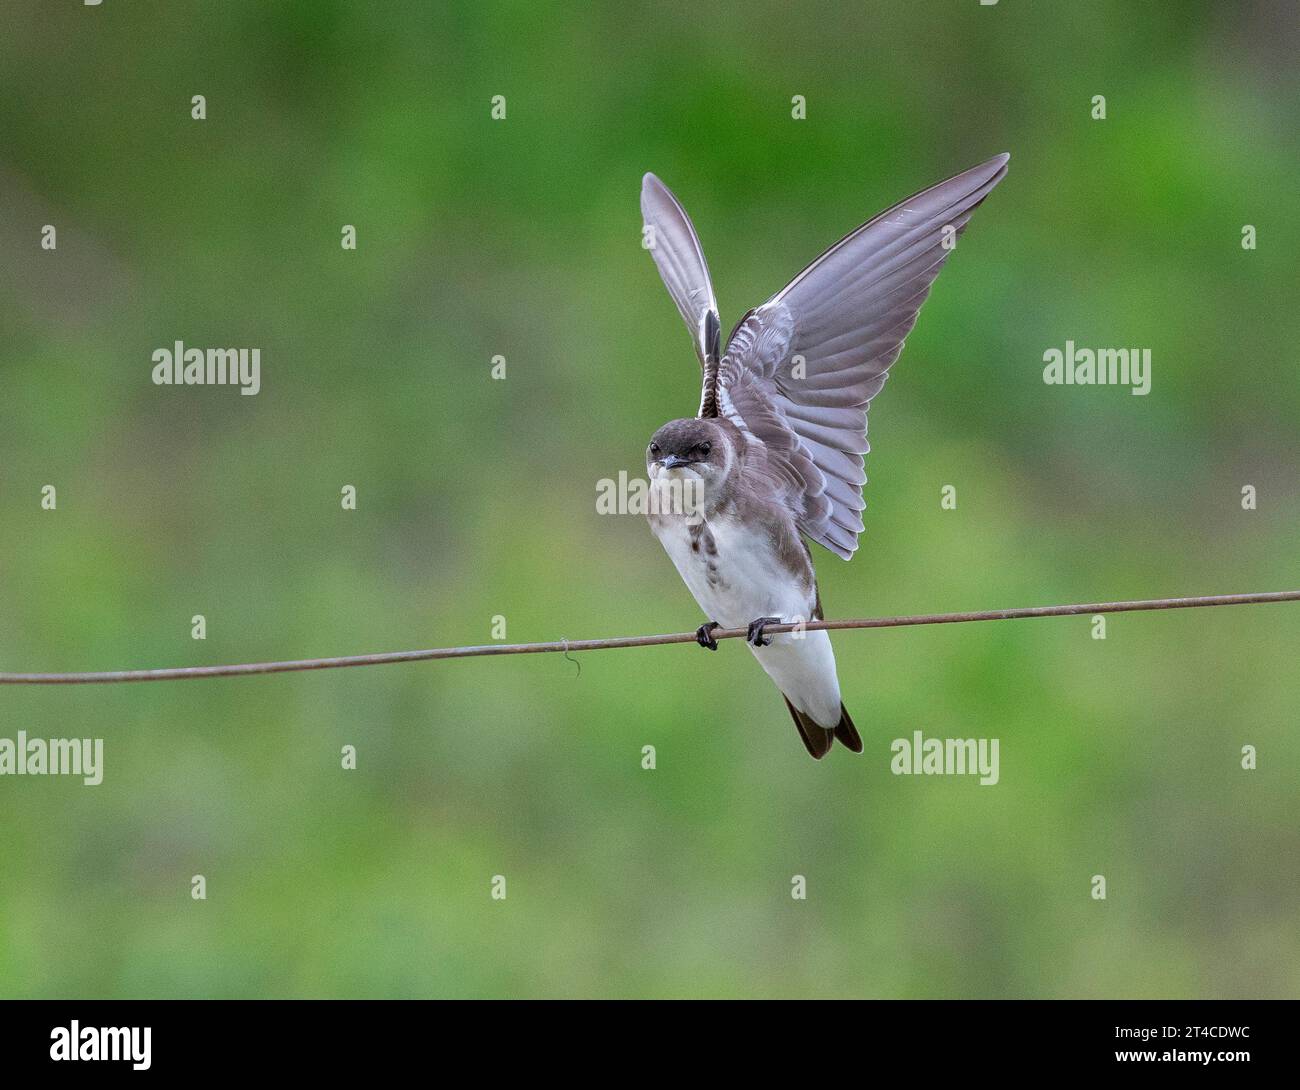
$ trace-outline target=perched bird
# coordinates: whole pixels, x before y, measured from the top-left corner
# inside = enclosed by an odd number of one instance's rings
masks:
[[[645,244],[692,335],[704,375],[698,417],[670,421],[655,432],[645,453],[652,490],[677,486],[675,504],[651,504],[649,523],[708,619],[696,632],[700,645],[715,651],[714,628],[745,628],[752,652],[781,691],[808,753],[820,760],[837,739],[856,753],[863,743],[841,699],[832,646],[826,631],[800,631],[764,636],[764,625],[822,619],[823,613],[807,537],[847,561],[856,549],[863,525],[867,408],[882,386],[939,271],[973,211],[1006,174],[1008,155],[1004,154],[917,193],[865,223],[822,254],[770,300],[743,316],[723,347],[717,303],[697,233],[681,205],[657,176],[645,174],[641,196]]]

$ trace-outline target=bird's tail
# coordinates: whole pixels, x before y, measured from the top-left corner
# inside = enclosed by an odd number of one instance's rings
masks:
[[[846,748],[855,753],[862,753],[864,747],[860,736],[845,706],[841,702],[841,718],[834,730],[834,735]]]
[[[807,750],[812,757],[819,760],[830,750],[836,737],[852,752],[859,753],[863,752],[863,744],[854,724],[842,702],[840,719],[835,728],[829,730],[819,725],[810,717],[796,708],[786,696],[785,701],[801,738]]]

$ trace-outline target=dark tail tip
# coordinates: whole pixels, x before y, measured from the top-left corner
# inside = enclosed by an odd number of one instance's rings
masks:
[[[828,730],[818,725],[809,717],[795,708],[788,698],[782,694],[801,738],[809,754],[815,759],[821,760],[831,748],[838,731]],[[859,739],[858,746],[862,746]],[[843,716],[841,722],[845,721]]]
[[[834,730],[834,737],[838,738],[845,747],[855,753],[862,753],[864,748],[862,741],[852,720],[843,704],[841,704],[841,718]]]

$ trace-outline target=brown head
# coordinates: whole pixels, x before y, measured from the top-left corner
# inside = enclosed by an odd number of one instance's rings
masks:
[[[716,494],[718,490],[739,467],[738,435],[735,426],[724,420],[687,418],[668,422],[653,435],[646,452],[647,470],[651,480],[669,479],[702,480],[706,503]]]

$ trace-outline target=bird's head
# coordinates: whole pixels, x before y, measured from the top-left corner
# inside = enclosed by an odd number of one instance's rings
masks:
[[[737,465],[737,447],[732,433],[734,426],[729,427],[719,420],[688,418],[671,421],[657,430],[648,445],[646,454],[647,470],[651,481],[700,481],[706,503]]]

